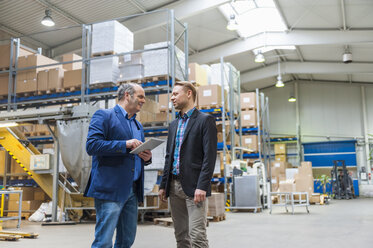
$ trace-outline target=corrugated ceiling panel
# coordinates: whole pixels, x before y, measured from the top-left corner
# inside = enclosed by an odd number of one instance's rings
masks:
[[[62,1],[58,0],[49,1],[65,11],[78,18],[86,23],[108,20],[129,15],[140,12],[141,11],[128,1],[108,0],[104,1],[96,0],[83,0],[79,1],[71,0]]]
[[[152,10],[160,7],[161,6],[167,5],[178,1],[162,0],[154,0],[150,1],[146,0],[136,0],[138,3],[144,7],[145,7],[146,10]]]

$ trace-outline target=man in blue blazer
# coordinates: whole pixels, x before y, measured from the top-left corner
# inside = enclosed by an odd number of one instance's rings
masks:
[[[116,228],[116,239],[114,247],[131,247],[135,239],[137,224],[137,218],[138,214],[137,210],[138,202],[143,202],[144,186],[144,165],[151,164],[151,151],[145,151],[137,155],[130,154],[130,151],[140,145],[144,142],[144,133],[142,125],[136,119],[136,113],[140,111],[142,106],[145,102],[145,92],[141,86],[133,83],[121,84],[118,90],[118,103],[114,108],[105,110],[98,110],[93,116],[90,123],[87,139],[86,146],[87,153],[92,156],[92,168],[88,184],[85,191],[84,195],[88,197],[93,197],[95,201],[96,215],[95,239],[91,247],[112,247],[112,239]]]

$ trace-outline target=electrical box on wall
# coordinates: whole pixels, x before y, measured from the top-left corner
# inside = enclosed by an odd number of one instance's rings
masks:
[[[50,163],[51,161],[50,156],[52,155],[48,154],[42,154],[40,155],[32,155],[30,161],[30,169],[35,171],[36,170],[48,170],[51,168]]]

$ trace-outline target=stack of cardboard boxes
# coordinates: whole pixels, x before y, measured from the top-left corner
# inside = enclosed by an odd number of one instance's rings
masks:
[[[20,187],[14,189],[18,190],[22,190],[23,191],[22,196],[22,216],[26,216],[27,217],[29,216],[39,208],[42,203],[50,200],[49,196],[45,194],[43,190],[39,187]],[[8,216],[11,216],[18,215],[19,199],[19,195],[17,194],[9,194],[8,203],[8,209],[7,207],[8,212]]]
[[[272,178],[272,191],[275,192],[279,191],[280,192],[308,192],[309,196],[311,197],[313,193],[314,189],[314,183],[312,169],[312,162],[301,162],[301,166],[297,168],[292,168],[291,164],[286,162],[280,161],[274,161],[271,168]]]
[[[61,65],[55,65],[53,66],[47,66],[39,68],[36,68],[19,71],[17,73],[16,93],[26,93],[40,91],[45,91],[49,89],[48,87],[57,88],[61,88],[63,75],[63,69]],[[53,60],[49,58],[39,54],[30,55],[18,57],[18,69],[29,67],[39,66],[53,64],[58,63],[58,61]],[[38,73],[43,72],[41,71],[45,71],[41,75],[40,80],[40,84],[38,84]],[[54,71],[50,75],[45,73],[46,70],[50,70]]]
[[[11,51],[10,44],[5,44],[7,45],[0,45],[0,55],[1,53],[0,60],[0,69],[3,70],[8,70],[10,67],[11,62],[10,61],[10,53]],[[1,73],[0,76],[0,96],[3,96],[8,95],[8,84],[9,74],[7,73]],[[32,55],[33,53],[21,47],[20,46],[19,52],[19,56],[23,56]],[[15,57],[13,57],[12,65],[14,66],[15,62]],[[15,46],[12,53],[15,54],[15,48],[16,50]]]
[[[217,217],[224,216],[225,214],[225,210],[224,193],[221,193],[213,192],[209,198],[208,196],[208,209],[207,216]]]
[[[277,143],[274,145],[275,155],[275,161],[280,161],[285,162],[287,160],[286,155],[287,151],[286,153],[286,144],[284,143]]]

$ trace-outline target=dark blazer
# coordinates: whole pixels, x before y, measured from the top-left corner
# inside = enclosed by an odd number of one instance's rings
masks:
[[[186,195],[190,197],[194,197],[194,193],[197,188],[207,192],[207,196],[211,196],[211,180],[216,162],[217,150],[217,130],[214,116],[202,113],[196,109],[191,116],[185,131],[182,143],[180,149],[180,162],[179,166],[180,172],[180,179],[182,187]],[[169,126],[164,170],[160,188],[166,190],[166,196],[169,196],[171,177],[174,159],[175,141],[178,125],[178,119],[175,119]]]
[[[96,111],[91,120],[88,133],[86,145],[86,150],[89,155],[93,156],[92,161],[92,168],[90,176],[84,195],[90,197],[106,200],[121,202],[125,202],[128,198],[133,184],[134,170],[135,165],[134,160],[136,155],[130,154],[130,149],[126,149],[126,140],[133,139],[126,119],[118,105],[111,109]],[[144,182],[144,162],[142,159],[142,172],[139,181],[141,182],[136,184],[138,200],[143,202]],[[139,137],[144,143],[144,133],[142,125],[136,120],[136,124],[138,128],[136,131]]]

